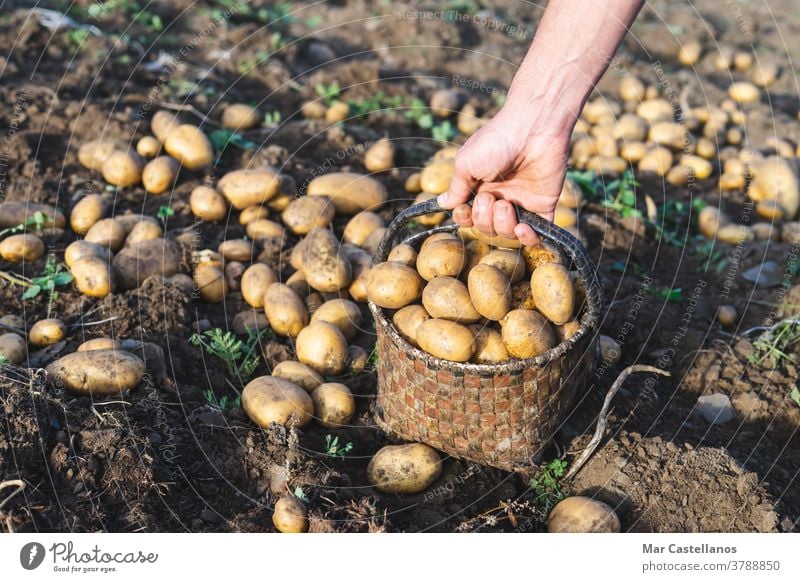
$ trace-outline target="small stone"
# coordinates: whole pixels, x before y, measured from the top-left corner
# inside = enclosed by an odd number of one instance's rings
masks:
[[[286,483],[288,482],[289,476],[285,467],[277,464],[273,464],[268,467],[268,472],[270,488],[270,491],[275,494],[285,493],[286,489]]]
[[[778,264],[774,261],[765,261],[765,262],[749,269],[742,273],[742,278],[754,284],[759,287],[764,287],[768,288],[778,286],[783,282],[784,272]]]
[[[752,355],[754,353],[755,349],[753,345],[748,339],[742,339],[737,341],[734,347],[735,353],[745,359]]]
[[[717,393],[718,394],[705,395],[698,398],[697,404],[695,409],[709,424],[722,424],[735,418],[735,413],[729,397],[725,394]]]

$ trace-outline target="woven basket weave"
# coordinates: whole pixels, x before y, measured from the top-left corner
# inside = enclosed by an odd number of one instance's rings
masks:
[[[548,352],[527,360],[514,359],[494,365],[461,363],[440,359],[410,345],[397,331],[388,312],[370,301],[369,306],[376,323],[378,358],[377,424],[389,433],[405,440],[425,443],[452,456],[510,471],[527,471],[538,463],[543,450],[556,433],[575,402],[580,390],[593,369],[596,357],[596,327],[603,303],[599,278],[584,248],[572,235],[535,215],[519,210],[520,218],[542,236],[552,241],[571,258],[586,290],[587,303],[578,332]],[[443,211],[433,199],[411,207],[398,215],[388,229],[375,257],[375,263],[385,261],[399,231],[412,217]],[[425,238],[436,232],[454,230],[456,226],[445,226],[415,235],[401,242],[418,247]]]

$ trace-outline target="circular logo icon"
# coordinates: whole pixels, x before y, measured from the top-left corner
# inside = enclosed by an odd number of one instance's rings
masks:
[[[20,552],[20,562],[23,568],[27,570],[33,570],[41,565],[45,557],[45,549],[43,545],[37,542],[29,542],[23,546]]]

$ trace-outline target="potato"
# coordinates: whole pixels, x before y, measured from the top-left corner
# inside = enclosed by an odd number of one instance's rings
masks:
[[[431,113],[438,117],[448,117],[458,110],[461,102],[461,97],[458,91],[454,89],[442,89],[434,92],[431,97],[430,104]]]
[[[557,342],[554,331],[546,319],[539,312],[523,309],[511,310],[500,323],[503,341],[509,354],[520,359],[528,359],[539,355],[556,346]]]
[[[264,219],[269,217],[269,212],[268,208],[261,206],[249,206],[241,211],[239,218],[239,224],[245,225],[254,220],[264,218]]]
[[[620,79],[618,89],[619,96],[625,101],[637,103],[643,99],[645,94],[645,87],[641,80],[632,75],[626,75]]]
[[[664,178],[667,183],[677,186],[686,186],[689,181],[689,176],[693,173],[690,168],[680,165],[676,165],[669,169]]]
[[[243,390],[241,396],[242,407],[249,418],[260,427],[267,428],[273,422],[283,426],[294,426],[301,428],[311,421],[313,413],[313,403],[308,393],[293,383],[285,379],[271,376],[261,376],[250,381]]]
[[[352,273],[352,279],[347,291],[352,299],[359,302],[367,302],[367,287],[370,271],[372,267],[372,256],[361,248],[350,245],[342,245],[341,250],[342,254],[351,265]]]
[[[476,350],[472,360],[475,364],[493,364],[505,361],[509,359],[509,355],[503,342],[500,332],[496,330],[480,324],[475,324],[470,326],[471,331],[473,331],[476,341]]]
[[[410,304],[421,298],[423,285],[423,280],[415,270],[400,263],[388,262],[376,265],[372,268],[368,277],[367,290],[369,300],[381,307],[392,309],[398,309]]]
[[[778,229],[774,228],[772,224],[763,222],[759,222],[750,226],[756,240],[779,240],[779,234]]]
[[[780,231],[781,241],[788,244],[795,245],[800,244],[800,222],[786,222],[781,227]]]
[[[708,160],[696,155],[682,155],[679,161],[680,166],[689,168],[697,180],[705,180],[709,178],[713,172],[713,166]]]
[[[330,200],[324,196],[303,196],[292,201],[282,213],[282,219],[284,223],[294,234],[305,235],[315,228],[326,227],[332,222],[335,216],[335,210]]]
[[[468,103],[461,110],[458,114],[456,125],[460,133],[466,136],[470,136],[477,132],[482,127],[486,124],[487,120],[479,117],[477,109],[473,105]]]
[[[493,321],[500,321],[511,309],[511,284],[505,273],[496,267],[488,264],[479,264],[469,272],[468,279],[469,296],[475,309],[481,316]],[[425,299],[425,291],[423,291],[423,303]],[[432,314],[436,317],[441,317],[441,315]]]
[[[428,319],[418,324],[416,338],[417,343],[421,349],[438,358],[459,362],[468,362],[476,352],[476,341],[473,332],[467,327],[457,322],[441,319]]]
[[[407,342],[416,347],[419,347],[416,338],[417,327],[424,321],[430,319],[430,316],[423,306],[414,304],[416,305],[409,305],[395,312],[392,318],[394,325],[399,333]]]
[[[35,235],[27,233],[22,234],[14,234],[0,241],[0,257],[4,260],[12,263],[23,262],[32,262],[41,258],[45,252],[45,246],[42,240]]]
[[[624,160],[632,164],[639,162],[649,151],[647,146],[642,142],[629,142],[621,145],[619,156]]]
[[[125,148],[125,144],[118,140],[103,138],[104,139],[93,140],[82,144],[78,150],[77,156],[79,163],[88,169],[93,171],[101,169],[108,158],[116,151]]]
[[[88,242],[92,242],[107,248],[114,252],[119,251],[123,246],[128,233],[121,222],[113,218],[106,218],[98,221],[92,225],[85,235],[84,240]]]
[[[554,330],[559,343],[564,341],[568,339],[577,333],[581,326],[580,322],[576,320],[573,320],[559,326],[555,326]]]
[[[575,496],[569,497],[557,503],[548,516],[548,533],[618,533],[621,528],[620,521],[613,509],[608,505],[600,501],[586,497]]]
[[[133,289],[139,287],[146,278],[153,276],[169,277],[177,273],[179,269],[181,260],[181,249],[175,242],[164,239],[153,239],[140,242],[124,249],[114,257],[112,264],[116,281],[122,289]]]
[[[214,157],[214,152],[211,142],[200,128],[190,124],[182,124],[169,131],[164,142],[164,147],[167,153],[183,166],[190,170],[196,170],[212,164]]]
[[[15,333],[4,333],[0,335],[0,361],[4,360],[8,363],[18,365],[25,361],[27,354],[27,346],[24,338]]]
[[[312,391],[311,396],[314,406],[314,416],[321,425],[326,428],[340,428],[348,423],[354,417],[356,410],[355,400],[351,391],[346,385],[339,383],[322,383]]]
[[[667,100],[660,97],[655,99],[648,99],[640,103],[636,109],[636,114],[640,117],[651,123],[662,121],[673,121],[675,117],[675,111],[673,105]]]
[[[708,239],[714,239],[719,228],[729,222],[728,217],[721,213],[718,208],[711,206],[707,206],[702,209],[698,215],[698,227],[701,233]]]
[[[144,161],[136,152],[117,150],[110,154],[102,166],[102,170],[103,178],[110,184],[121,188],[138,184],[141,181]]]
[[[229,286],[226,278],[223,269],[218,266],[211,264],[201,264],[197,265],[194,272],[194,282],[200,296],[205,302],[216,303],[223,301],[229,292]]]
[[[628,113],[623,115],[618,119],[613,127],[613,136],[614,140],[623,140],[623,142],[640,141],[644,140],[647,134],[648,128],[648,124],[641,118],[634,114]],[[614,141],[615,150],[609,155],[617,155],[618,151],[616,148],[616,141]]]
[[[24,223],[35,215],[36,212],[41,212],[45,218],[45,222],[44,227],[49,228],[54,226],[60,228],[65,227],[66,223],[64,215],[59,211],[49,205],[32,203],[27,201],[11,201],[0,203],[0,229],[12,228]]]
[[[467,243],[465,247],[465,265],[461,272],[461,278],[463,279],[492,249],[489,245],[479,240],[472,240]]]
[[[323,228],[314,228],[306,237],[306,245],[303,253],[302,270],[310,286],[314,289],[321,292],[335,292],[349,285],[352,279],[352,267],[339,250],[339,242],[331,231]]]
[[[690,40],[682,45],[678,53],[678,60],[682,65],[691,66],[695,64],[699,61],[702,54],[702,46],[698,40]]]
[[[716,235],[717,239],[723,242],[736,245],[753,240],[754,234],[748,226],[739,224],[728,224],[718,228]]]
[[[73,208],[70,214],[70,225],[72,229],[76,234],[83,235],[97,222],[102,219],[106,212],[106,201],[104,197],[98,194],[90,194],[80,199]]]
[[[335,325],[342,333],[347,340],[351,340],[359,333],[362,318],[362,314],[357,304],[347,299],[335,298],[327,301],[320,306],[314,313],[311,318],[311,322],[320,321],[329,323]]]
[[[609,364],[614,364],[618,363],[621,357],[621,347],[619,343],[611,337],[601,334],[598,341],[601,358],[605,362]]]
[[[421,192],[421,172],[414,172],[408,176],[404,184],[404,188],[406,192],[414,194]]]
[[[752,72],[751,79],[754,84],[762,88],[766,88],[774,84],[780,75],[781,71],[780,67],[776,63],[770,62],[759,62],[756,69]]]
[[[414,267],[416,264],[418,256],[418,251],[408,244],[401,244],[394,247],[390,252],[387,259],[388,262],[394,262],[402,264],[409,267]]]
[[[353,216],[345,227],[342,238],[344,242],[359,246],[361,246],[374,231],[379,228],[383,228],[386,226],[384,221],[381,217],[374,213],[369,211],[363,211]]]
[[[465,263],[465,248],[463,243],[456,239],[445,239],[432,242],[421,249],[417,257],[416,266],[418,272],[425,280],[430,281],[437,277],[458,277]]]
[[[387,229],[383,227],[373,230],[361,246],[365,251],[372,255],[376,254],[379,246],[385,236]]]
[[[250,206],[261,206],[278,194],[281,184],[281,178],[277,172],[269,168],[253,168],[237,170],[227,173],[219,180],[218,189],[236,209],[241,210]]]
[[[139,139],[136,146],[136,150],[139,155],[146,158],[153,158],[158,154],[161,148],[161,144],[157,138],[148,135]]]
[[[522,250],[522,257],[528,270],[532,273],[537,267],[543,264],[548,263],[566,264],[566,260],[560,251],[550,241],[543,241],[537,245],[530,247],[524,247]],[[525,276],[524,270],[520,278]],[[512,276],[512,283],[516,282]],[[505,274],[509,275],[507,269]],[[500,266],[496,263],[495,266]]]
[[[344,372],[348,364],[349,352],[346,340],[341,331],[335,325],[322,321],[313,321],[299,333],[296,340],[296,352],[299,360],[324,376],[338,376]]]
[[[224,110],[221,119],[223,127],[234,130],[243,131],[250,129],[258,125],[261,121],[261,117],[257,109],[246,104],[240,103],[235,103],[227,106]]]
[[[132,247],[144,241],[159,239],[163,237],[163,231],[160,225],[156,222],[145,220],[141,220],[131,229],[125,240],[125,247]]]
[[[77,349],[78,352],[82,352],[98,350],[123,350],[122,343],[121,341],[111,338],[104,337],[100,338],[96,338],[88,340],[80,344]]]
[[[422,492],[433,484],[440,477],[442,470],[442,461],[436,450],[422,443],[414,443],[402,445],[386,446],[379,450],[371,460],[367,468],[367,478],[369,483],[379,491],[392,494],[413,494]]]
[[[785,211],[788,219],[794,218],[797,214],[800,207],[800,186],[797,176],[788,161],[778,156],[770,156],[752,165],[753,178],[748,191],[748,195],[753,201],[770,200],[777,202]]]
[[[45,347],[56,343],[63,340],[66,336],[66,325],[60,319],[54,318],[50,318],[37,321],[31,327],[28,334],[28,340],[31,345],[38,347]]]
[[[716,54],[715,52],[713,63],[716,70],[721,71],[726,71],[733,65],[734,50],[732,47],[726,46],[721,46]]]
[[[91,256],[84,256],[74,261],[70,268],[70,272],[73,276],[75,285],[79,292],[87,296],[94,297],[104,297],[113,292],[116,287],[116,282],[111,270],[111,266],[108,259],[103,257],[89,255]]]
[[[455,164],[453,159],[445,159],[443,160],[435,161],[427,165],[421,172],[420,181],[422,191],[436,195],[443,193],[448,189],[455,170]]]
[[[227,261],[232,261],[251,262],[254,251],[252,242],[244,239],[230,239],[219,244],[217,250],[223,257]]]
[[[18,315],[14,314],[8,314],[0,317],[0,324],[7,326],[15,327],[21,330],[25,327],[25,319]]]
[[[785,212],[783,208],[776,202],[772,200],[763,200],[756,203],[756,213],[763,218],[774,221],[779,221],[784,218]]]
[[[394,162],[395,148],[391,141],[387,138],[382,138],[374,143],[365,153],[364,163],[367,170],[371,172],[380,172],[388,170],[394,167]]]
[[[532,294],[529,280],[523,280],[512,284],[512,309],[535,309],[535,301]]]
[[[308,531],[309,526],[309,522],[305,505],[298,499],[294,496],[287,496],[280,499],[276,502],[272,519],[274,525],[279,532],[284,533],[304,533]]]
[[[462,242],[469,240],[473,240],[478,237],[474,236],[470,238],[466,236],[462,237],[455,234],[451,232],[439,232],[425,238],[420,247],[420,251],[425,248],[429,245],[435,242],[442,240],[462,240]],[[461,234],[459,231],[459,235]]]
[[[594,156],[586,163],[586,169],[605,177],[615,177],[622,174],[629,169],[628,164],[621,158],[617,156]]]
[[[481,316],[473,305],[466,285],[457,279],[443,276],[431,280],[425,287],[422,294],[422,303],[428,313],[435,318],[445,319],[462,323],[472,323],[478,321]]]
[[[350,108],[347,103],[340,101],[336,101],[329,106],[325,113],[325,119],[328,124],[335,124],[347,120],[350,115]]]
[[[169,156],[163,155],[155,158],[148,162],[144,167],[141,178],[144,187],[147,192],[153,194],[161,194],[167,191],[175,182],[179,169],[179,165],[177,161]]]
[[[65,249],[64,260],[67,266],[71,268],[75,262],[85,257],[98,257],[110,263],[111,258],[111,254],[109,249],[98,244],[85,241],[86,240],[76,240]]]
[[[282,239],[285,235],[285,230],[279,223],[265,218],[259,218],[251,221],[246,225],[246,230],[247,236],[255,240],[271,238]]]
[[[308,312],[301,298],[287,285],[280,283],[273,283],[267,287],[264,299],[264,307],[266,316],[274,332],[280,336],[297,337],[301,330],[307,326],[309,322]]]
[[[736,102],[740,104],[748,104],[756,102],[760,99],[760,89],[755,85],[745,81],[733,82],[728,89],[728,95]]]
[[[181,125],[178,114],[162,110],[155,113],[151,120],[151,130],[153,134],[162,144],[166,139],[169,133]]]
[[[575,210],[579,208],[583,203],[583,190],[570,178],[566,176],[558,202],[559,205]]]
[[[358,374],[364,371],[369,362],[370,355],[362,347],[355,345],[351,345],[348,349],[348,354],[350,362],[350,371],[353,373]]]
[[[96,350],[76,352],[63,356],[46,367],[49,381],[56,385],[78,393],[101,396],[106,395],[116,395],[134,388],[142,381],[145,371],[145,362],[137,356],[125,351],[113,350]]]
[[[554,324],[559,325],[565,323],[571,319],[575,308],[575,289],[568,271],[563,265],[552,263],[545,263],[536,268],[533,272],[531,278],[531,287],[537,310]]]
[[[349,172],[335,172],[316,177],[308,184],[307,191],[308,196],[326,196],[332,200],[337,214],[351,215],[367,210],[374,210],[385,204],[389,194],[383,184],[368,176]]]
[[[290,360],[286,360],[277,364],[272,371],[272,376],[290,381],[310,393],[318,386],[324,382],[323,377],[310,367],[300,362]]]
[[[322,119],[326,117],[326,106],[321,102],[317,100],[312,100],[306,101],[301,105],[301,114],[308,119]]]
[[[735,325],[738,317],[737,311],[734,306],[728,305],[723,305],[719,307],[717,314],[717,318],[721,325],[728,327]]]
[[[247,267],[242,262],[234,261],[225,263],[224,268],[224,272],[230,291],[240,291],[241,287],[240,282],[242,276]]]

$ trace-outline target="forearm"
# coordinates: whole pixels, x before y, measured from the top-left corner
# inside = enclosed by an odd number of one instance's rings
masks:
[[[555,134],[570,132],[586,100],[611,61],[618,47],[641,7],[643,0],[550,0],[533,42],[510,87],[506,108],[512,111],[518,116],[522,115],[540,132],[551,132]]]

